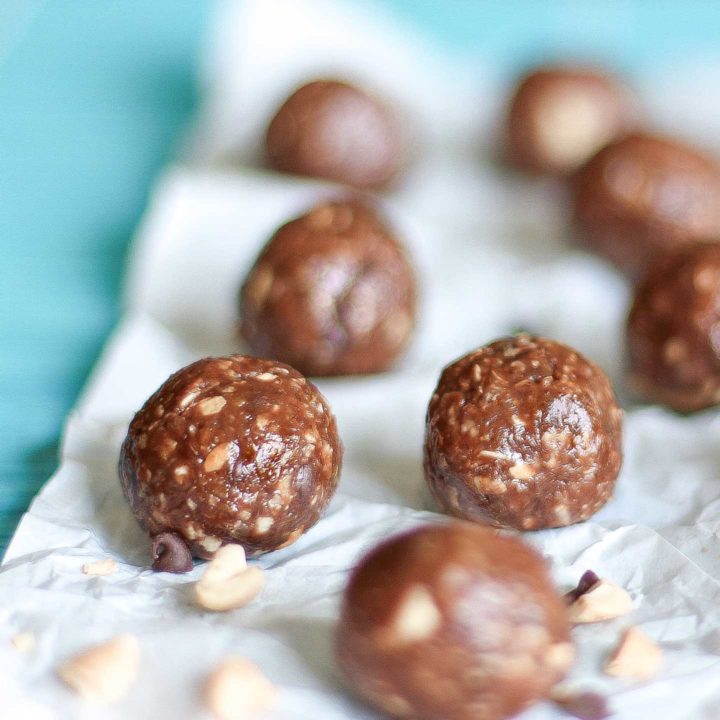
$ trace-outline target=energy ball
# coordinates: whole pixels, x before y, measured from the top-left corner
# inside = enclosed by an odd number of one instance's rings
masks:
[[[598,367],[571,348],[551,340],[525,335],[497,340],[446,366],[429,404],[426,420],[424,464],[426,481],[442,511],[466,519],[524,530],[564,526],[588,519],[610,499],[622,460],[621,435],[622,415],[608,378]]]
[[[720,244],[693,243],[669,251],[659,258],[637,288],[627,324],[627,338],[631,379],[638,391],[646,397],[682,412],[692,412],[720,403]]]
[[[291,364],[305,374],[319,376],[375,373],[388,369],[408,345],[415,322],[415,281],[413,269],[403,248],[373,207],[355,201],[336,201],[322,204],[280,228],[265,246],[242,286],[240,299],[241,333],[255,354],[275,358]]]
[[[335,420],[321,393],[292,367],[273,361],[237,355],[202,359],[176,372],[149,398],[132,420],[120,454],[119,471],[124,493],[138,522],[153,537],[163,536],[163,550],[173,552],[172,535],[185,543],[195,557],[210,558],[223,544],[240,543],[250,556],[288,546],[315,524],[336,490],[342,453]]]
[[[266,152],[269,166],[282,172],[326,179],[364,189],[380,189],[391,183],[399,174],[406,157],[405,139],[398,119],[384,102],[359,88],[336,80],[318,80],[302,86],[293,92],[276,113],[269,126],[266,138]]]
[[[632,277],[641,276],[659,252],[687,241],[720,237],[720,167],[715,160],[695,149],[674,140],[642,134],[632,134],[604,148],[581,169],[573,179],[574,215],[579,238],[592,249]]]
[[[550,693],[551,688],[566,675],[574,658],[565,606],[551,584],[543,559],[519,539],[500,536],[494,530],[455,520],[447,524],[422,527],[387,540],[364,557],[351,576],[343,599],[336,646],[338,664],[357,692],[379,710],[391,716],[419,720],[500,720],[514,715]]]
[[[628,128],[633,120],[634,112],[628,91],[615,79],[605,74],[591,70],[571,67],[543,67],[528,74],[520,82],[511,101],[506,121],[507,151],[509,161],[519,169],[538,174],[569,175],[606,144]]]

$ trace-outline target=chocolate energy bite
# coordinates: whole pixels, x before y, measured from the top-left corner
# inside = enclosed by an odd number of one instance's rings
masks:
[[[255,354],[288,362],[307,375],[342,375],[380,372],[389,368],[408,345],[415,322],[416,297],[414,271],[403,248],[375,210],[370,205],[346,200],[324,203],[281,227],[265,246],[242,286],[240,299],[241,333]]]
[[[266,138],[266,154],[269,165],[282,172],[328,179],[363,189],[379,189],[391,183],[399,173],[406,160],[405,139],[399,122],[390,108],[382,101],[359,88],[336,80],[317,80],[295,90],[279,109],[269,125]]]
[[[720,244],[693,243],[672,250],[659,257],[637,288],[627,324],[627,342],[631,380],[636,389],[645,397],[682,412],[695,411],[720,403]]]
[[[149,398],[131,422],[120,453],[119,472],[124,492],[139,524],[163,546],[155,551],[158,569],[180,572],[190,569],[171,557],[184,542],[195,557],[210,558],[225,543],[240,543],[248,554],[257,554],[288,546],[315,524],[337,488],[342,451],[334,417],[320,392],[293,368],[278,362],[237,355],[202,359],[176,372]]]
[[[573,178],[574,214],[578,238],[629,275],[636,277],[641,276],[658,253],[688,241],[720,237],[720,166],[713,158],[678,141],[644,134],[631,134],[607,146],[591,159]]]
[[[525,335],[497,340],[446,366],[429,404],[426,420],[424,463],[426,481],[439,506],[449,514],[476,521],[525,530],[563,526],[587,519],[607,502],[612,493],[621,464],[621,431],[622,415],[608,378],[599,368],[571,348],[554,341]]]
[[[602,147],[628,128],[634,119],[634,112],[629,93],[621,83],[607,74],[578,67],[550,66],[534,70],[521,80],[511,101],[506,120],[506,149],[509,163],[529,172],[540,174],[566,175],[574,171]]]
[[[574,658],[565,607],[551,584],[542,558],[519,539],[500,536],[494,530],[459,521],[421,528],[388,539],[365,556],[351,575],[344,595],[335,649],[340,667],[358,694],[388,716],[421,720],[500,720],[514,715],[550,693],[551,688],[565,676]]]

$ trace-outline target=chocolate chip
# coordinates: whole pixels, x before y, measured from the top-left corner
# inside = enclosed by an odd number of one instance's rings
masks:
[[[189,572],[193,567],[192,557],[187,545],[181,537],[175,533],[166,532],[156,535],[153,539],[152,550],[153,562],[152,566],[153,570],[160,572],[182,573]]]
[[[587,593],[598,583],[601,582],[599,576],[591,570],[587,570],[581,577],[576,588],[563,595],[568,604],[574,603],[578,598]]]
[[[612,715],[608,707],[606,699],[602,696],[593,692],[580,692],[569,694],[554,698],[554,702],[567,713],[581,720],[604,720]]]

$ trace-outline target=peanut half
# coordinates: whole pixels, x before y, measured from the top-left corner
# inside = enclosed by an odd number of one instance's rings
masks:
[[[662,650],[641,631],[636,627],[629,627],[622,635],[618,645],[609,658],[604,670],[606,674],[617,677],[629,677],[639,679],[649,679],[658,673],[662,664]]]
[[[210,562],[203,576],[195,585],[195,595],[198,606],[208,610],[223,611],[244,607],[258,595],[264,586],[264,572],[259,567],[247,566],[244,549],[239,545],[232,544],[221,547]]]
[[[277,700],[277,691],[256,665],[242,657],[228,657],[218,665],[208,678],[205,689],[205,697],[206,705],[219,720],[242,720],[269,709]]]
[[[629,613],[632,609],[632,600],[629,594],[622,588],[606,580],[601,579],[571,603],[568,609],[568,617],[571,623],[577,624],[598,622],[613,619]]]
[[[86,701],[101,704],[106,704],[118,701],[127,694],[138,673],[140,660],[140,647],[136,637],[123,633],[106,642],[89,648],[70,658],[57,669],[57,675]]]

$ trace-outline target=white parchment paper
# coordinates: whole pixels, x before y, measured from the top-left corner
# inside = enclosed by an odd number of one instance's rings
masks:
[[[156,189],[134,244],[127,280],[126,311],[66,427],[60,467],[24,516],[0,569],[0,718],[204,718],[199,692],[204,678],[218,660],[231,652],[253,659],[283,691],[273,718],[376,718],[346,691],[332,661],[332,639],[339,598],[349,567],[378,539],[434,516],[420,468],[424,410],[441,367],[474,347],[521,327],[571,343],[610,373],[626,408],[625,461],[615,498],[588,523],[523,536],[552,559],[558,586],[565,590],[589,567],[630,590],[636,606],[629,618],[574,630],[580,657],[570,681],[608,694],[618,718],[718,718],[720,707],[720,412],[710,411],[683,418],[659,408],[636,405],[623,389],[622,329],[629,288],[610,268],[567,243],[565,197],[552,183],[520,179],[492,165],[503,88],[489,64],[471,67],[448,60],[360,2],[345,5],[327,0],[249,0],[224,7],[206,65],[207,97],[187,162],[167,170]],[[269,581],[260,599],[244,610],[210,615],[192,606],[189,590],[204,568],[180,577],[149,572],[149,543],[131,517],[115,474],[118,450],[132,414],[171,372],[199,356],[243,350],[235,336],[237,287],[262,244],[278,225],[338,188],[254,170],[264,126],[279,100],[298,82],[317,75],[338,75],[358,80],[396,99],[416,135],[417,158],[405,183],[382,202],[412,252],[422,284],[421,318],[415,342],[398,369],[377,377],[323,380],[318,383],[335,411],[346,450],[341,486],[325,517],[295,545],[259,559]],[[54,678],[54,666],[73,652],[122,631],[140,636],[143,668],[130,696],[109,709],[87,709]],[[710,129],[720,127],[720,73],[705,61],[700,72],[642,78],[640,88],[657,124],[711,144]],[[604,677],[599,669],[622,627],[636,623],[665,650],[664,672],[653,682],[636,684]],[[81,572],[82,563],[111,556],[119,562],[118,574],[90,578]],[[21,655],[8,640],[22,630],[36,634],[37,648]],[[555,707],[541,703],[522,716],[530,720],[562,716]],[[671,100],[694,98],[693,108]]]

